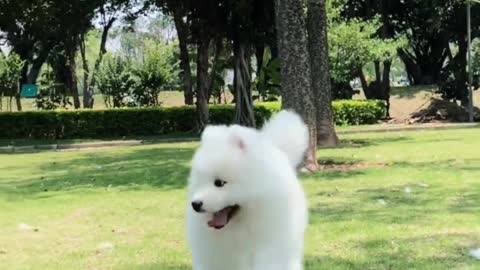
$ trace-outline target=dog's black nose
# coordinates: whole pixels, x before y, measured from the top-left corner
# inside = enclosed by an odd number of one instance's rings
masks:
[[[191,204],[193,209],[197,212],[201,212],[202,210],[202,208],[203,202],[199,201],[193,201]]]

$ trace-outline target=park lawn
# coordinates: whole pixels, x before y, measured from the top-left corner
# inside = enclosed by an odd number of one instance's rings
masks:
[[[480,269],[480,261],[469,256],[469,250],[480,247],[480,129],[356,135],[342,136],[344,144],[340,149],[319,149],[319,156],[326,171],[303,177],[303,182],[309,198],[311,214],[306,244],[306,269]],[[184,216],[187,196],[185,188],[190,159],[195,148],[196,143],[181,143],[73,152],[49,152],[34,154],[0,155],[0,269],[113,269],[117,270],[146,269],[178,270],[191,268],[185,237]]]

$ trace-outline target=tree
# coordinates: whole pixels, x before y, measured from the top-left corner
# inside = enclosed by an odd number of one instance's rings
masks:
[[[308,36],[311,70],[312,86],[315,98],[317,129],[317,143],[322,146],[335,146],[339,144],[339,140],[336,134],[334,125],[332,109],[332,98],[330,80],[329,60],[327,34],[327,13],[325,0],[308,0]]]
[[[394,44],[395,40],[398,36],[395,27],[397,23],[391,14],[397,9],[401,8],[401,0],[388,1],[384,0],[373,1],[369,0],[356,1],[350,0],[345,6],[343,15],[349,18],[359,18],[362,20],[370,20],[374,19],[381,23],[375,34],[376,37],[388,43]],[[392,59],[394,55],[382,55],[382,59],[374,59],[375,75],[375,79],[372,83],[368,84],[362,69],[359,71],[359,75],[365,95],[369,99],[377,99],[384,100],[387,105],[387,117],[389,112],[390,86],[390,72],[392,64]],[[379,49],[383,49],[381,46]]]
[[[255,1],[245,0],[235,1],[227,1],[228,5],[226,8],[228,11],[227,23],[228,27],[227,34],[229,40],[231,40],[233,47],[233,59],[234,79],[233,86],[235,97],[235,106],[236,110],[235,117],[235,122],[241,125],[255,127],[255,119],[253,109],[253,102],[252,91],[253,87],[251,74],[252,76],[251,58],[253,54],[254,24],[254,17]]]
[[[21,72],[25,63],[17,54],[11,53],[5,57],[0,51],[0,111],[2,110],[3,102],[3,96],[6,96],[10,97],[9,108],[11,111],[11,103],[12,97],[18,95],[20,86],[19,84],[21,76]]]
[[[114,107],[137,106],[132,96],[132,90],[136,89],[137,83],[132,71],[133,69],[132,64],[128,61],[118,56],[107,58],[100,66],[95,76],[96,84],[96,88],[104,97],[107,107]]]
[[[315,172],[318,168],[318,163],[316,157],[317,142],[316,115],[316,110],[314,100],[314,95],[312,91],[310,61],[308,49],[308,44],[306,28],[305,8],[302,0],[275,0],[275,7],[279,55],[281,60],[282,88],[282,107],[286,109],[291,109],[299,113],[308,126],[310,142],[305,161],[305,168]]]
[[[44,1],[10,0],[8,1],[2,1],[0,11],[0,40],[4,40],[12,47],[12,51],[20,57],[25,63],[21,73],[20,84],[28,83],[35,84],[41,69],[55,43],[54,33],[57,29],[53,15],[52,8],[52,3],[47,3]],[[22,111],[20,99],[20,87],[15,95],[17,106],[17,110]]]
[[[140,0],[101,0],[97,8],[97,16],[99,20],[101,28],[101,36],[97,59],[91,72],[89,66],[85,53],[85,33],[80,34],[80,51],[82,56],[82,60],[84,72],[84,77],[83,102],[85,108],[93,108],[94,100],[93,98],[96,81],[96,77],[95,75],[98,71],[103,60],[104,56],[107,52],[106,45],[110,31],[117,20],[123,20],[131,24],[142,13],[149,9],[149,2]]]
[[[192,20],[191,11],[193,7],[193,3],[189,0],[151,0],[164,14],[169,15],[173,18],[173,20],[177,34],[179,50],[180,66],[182,71],[180,75],[183,83],[184,101],[185,105],[194,105],[194,99],[193,80],[191,66],[191,58],[189,50],[189,46],[191,43],[191,24]]]

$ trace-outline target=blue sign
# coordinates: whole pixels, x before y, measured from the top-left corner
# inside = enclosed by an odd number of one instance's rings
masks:
[[[26,84],[22,85],[21,93],[21,97],[26,98],[36,98],[38,93],[38,88],[36,85],[32,84]]]

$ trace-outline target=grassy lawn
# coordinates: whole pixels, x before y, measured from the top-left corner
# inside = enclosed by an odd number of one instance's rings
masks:
[[[306,244],[306,269],[480,269],[480,261],[468,256],[470,248],[480,248],[480,129],[358,135],[343,136],[344,144],[341,149],[323,149],[318,152],[326,171],[302,178],[309,198],[311,215]],[[117,270],[146,269],[178,270],[191,268],[185,240],[184,216],[187,197],[185,187],[190,159],[196,144],[182,143],[76,152],[49,152],[37,154],[0,155],[0,269],[113,269]]]

